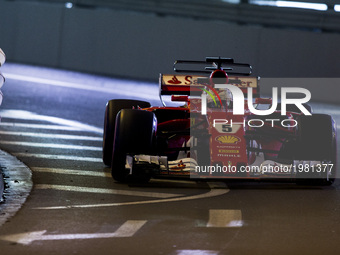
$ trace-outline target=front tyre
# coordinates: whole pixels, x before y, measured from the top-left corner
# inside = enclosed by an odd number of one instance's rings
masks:
[[[149,155],[154,151],[154,146],[155,142],[157,121],[154,113],[142,110],[128,109],[123,109],[118,113],[116,121],[116,126],[114,138],[111,170],[112,176],[116,181],[123,182],[130,180],[141,181],[146,181],[150,177],[143,173],[136,173],[132,176],[129,175],[129,171],[126,167],[126,156],[131,154],[131,156],[140,154]]]
[[[106,166],[111,166],[112,155],[113,147],[113,143],[116,121],[116,117],[119,111],[123,109],[130,109],[139,107],[142,108],[146,108],[150,107],[150,103],[144,101],[136,100],[118,99],[110,100],[106,105],[104,121],[103,145],[103,161]]]

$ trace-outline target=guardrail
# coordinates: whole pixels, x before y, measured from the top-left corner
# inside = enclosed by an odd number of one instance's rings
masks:
[[[157,15],[168,15],[189,17],[199,19],[209,19],[233,22],[240,24],[256,24],[265,26],[284,27],[332,32],[340,32],[340,12],[334,12],[334,5],[340,4],[338,0],[333,1],[329,0],[300,0],[306,2],[325,3],[330,8],[326,11],[322,11],[292,8],[280,8],[273,6],[265,6],[252,4],[251,0],[240,0],[240,4],[234,4],[219,0],[146,0],[142,1],[138,0],[55,0],[49,1],[39,0],[43,2],[68,4],[68,8],[109,8],[153,13]],[[20,0],[23,1],[34,1],[32,0]]]

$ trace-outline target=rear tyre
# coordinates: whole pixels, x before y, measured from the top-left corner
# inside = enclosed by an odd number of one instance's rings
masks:
[[[336,170],[336,126],[334,121],[331,116],[324,114],[314,114],[311,116],[299,116],[298,121],[298,140],[295,159],[305,161],[321,161],[321,163],[332,164],[331,172],[326,171],[322,167],[320,171],[312,168],[308,169],[302,168],[301,172],[297,171],[297,183],[301,184],[318,185],[330,185],[334,182]]]
[[[120,182],[133,181],[144,182],[149,180],[151,176],[142,172],[135,173],[131,176],[128,169],[126,169],[126,155],[136,155],[141,154],[150,155],[154,151],[154,147],[156,134],[156,128],[157,122],[154,113],[142,110],[128,109],[123,109],[118,113],[116,121],[116,127],[114,139],[111,170],[112,176],[115,180]]]
[[[134,100],[117,99],[115,100],[110,100],[106,105],[104,121],[103,147],[103,156],[102,154],[104,165],[111,166],[112,155],[113,147],[113,143],[115,128],[116,116],[120,110],[125,109],[131,109],[134,107],[146,108],[150,107],[150,103],[144,101]]]

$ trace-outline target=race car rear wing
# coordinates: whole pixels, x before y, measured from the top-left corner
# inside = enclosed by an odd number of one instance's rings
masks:
[[[239,76],[237,75],[247,76],[251,75],[252,71],[252,66],[248,64],[242,63],[234,63],[234,59],[230,58],[216,57],[206,57],[205,61],[181,60],[175,61],[173,67],[175,72],[188,73],[210,73],[215,70],[222,70],[226,71],[228,75],[232,75]]]
[[[196,75],[176,75],[160,74],[160,78],[159,82],[160,88],[160,96],[165,95],[188,95],[186,96],[195,95],[200,95],[202,92],[202,88],[204,88],[209,80],[209,78],[207,77]],[[247,94],[247,88],[250,87],[252,88],[253,96],[254,98],[259,97],[260,93],[258,82],[258,77],[242,77],[230,76],[227,83],[238,87],[242,90],[244,94]]]
[[[205,76],[207,74],[212,74],[216,70],[225,71],[228,75],[228,84],[236,86],[242,90],[244,94],[247,94],[248,88],[252,88],[253,96],[254,98],[259,97],[260,94],[257,77],[248,77],[252,73],[252,69],[251,65],[242,63],[235,63],[232,58],[212,57],[206,57],[205,61],[178,60],[174,62],[174,71],[178,73],[190,73],[190,75],[173,75],[161,74],[159,82],[160,88],[160,97],[163,104],[162,95],[177,95],[200,96],[205,89],[205,87],[210,87],[214,84],[225,84],[226,80],[225,78],[213,78],[212,80]],[[200,73],[203,75],[191,75],[192,73],[196,74]]]

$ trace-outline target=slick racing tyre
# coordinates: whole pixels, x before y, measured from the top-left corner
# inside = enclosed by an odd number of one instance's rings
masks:
[[[116,117],[119,111],[123,109],[131,109],[134,107],[146,108],[150,107],[150,103],[144,101],[134,100],[117,99],[115,100],[110,100],[106,105],[104,121],[103,145],[103,161],[106,166],[111,166],[113,143],[115,128]]]
[[[314,114],[311,116],[299,116],[298,121],[298,137],[296,155],[296,160],[307,161],[319,161],[325,165],[320,168],[311,168],[307,166],[306,169],[302,164],[302,167],[297,166],[297,183],[301,184],[322,185],[330,185],[334,182],[336,171],[336,128],[335,123],[331,116],[324,114]],[[328,167],[331,167],[330,171],[327,170]]]
[[[131,156],[140,154],[149,155],[154,151],[154,147],[156,135],[156,128],[157,122],[154,113],[142,110],[130,109],[123,109],[118,113],[116,121],[116,127],[114,139],[111,169],[112,176],[116,181],[123,182],[131,180],[144,182],[150,180],[149,176],[141,172],[134,173],[131,177],[129,174],[129,169],[126,169],[126,156],[131,154]]]

